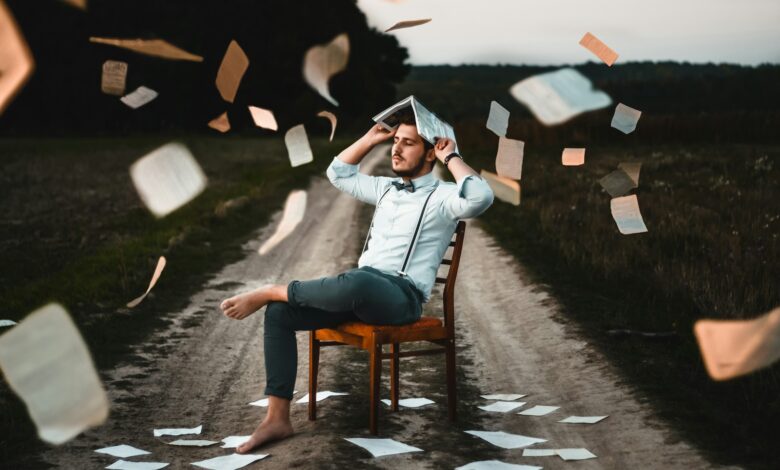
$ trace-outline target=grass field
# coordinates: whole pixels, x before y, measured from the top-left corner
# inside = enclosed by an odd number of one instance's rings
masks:
[[[282,139],[214,138],[205,137],[116,139],[1,140],[0,231],[0,302],[4,306],[0,317],[19,321],[30,311],[50,301],[58,301],[69,310],[89,346],[98,368],[107,370],[128,352],[128,347],[144,338],[150,331],[165,325],[157,314],[184,306],[189,297],[213,272],[241,256],[240,245],[277,210],[281,208],[290,189],[307,187],[310,175],[322,175],[335,152],[345,143],[312,140],[316,162],[291,169]],[[132,185],[128,170],[130,164],[147,152],[173,139],[187,144],[209,178],[209,188],[188,205],[157,221],[142,205]],[[29,468],[30,459],[43,444],[39,441],[23,405],[2,381],[0,391],[0,462],[18,468]],[[167,256],[168,264],[158,284],[145,301],[131,311],[124,304],[144,292],[159,255]]]

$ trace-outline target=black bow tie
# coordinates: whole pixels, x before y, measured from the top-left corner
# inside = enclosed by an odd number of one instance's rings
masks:
[[[414,187],[411,181],[407,183],[400,182],[396,182],[394,181],[395,182],[391,182],[393,186],[395,186],[398,191],[399,189],[399,191],[404,189],[411,193],[415,192],[414,191]]]

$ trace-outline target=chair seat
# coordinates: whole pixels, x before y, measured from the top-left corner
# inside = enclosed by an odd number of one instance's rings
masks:
[[[374,325],[361,322],[348,322],[340,325],[334,329],[341,332],[364,337],[370,337],[374,331],[383,332],[399,332],[419,330],[443,326],[441,318],[424,316],[414,323],[402,325]]]

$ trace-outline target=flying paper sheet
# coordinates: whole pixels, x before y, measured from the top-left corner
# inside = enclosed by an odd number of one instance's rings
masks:
[[[338,107],[338,102],[330,95],[329,86],[329,82],[332,76],[344,70],[347,66],[350,50],[349,37],[345,32],[335,37],[329,44],[313,46],[305,53],[303,68],[303,74],[307,83],[323,97]]]
[[[493,191],[496,198],[517,206],[520,204],[520,186],[517,181],[494,174],[483,169],[480,174],[487,182]]]
[[[639,181],[639,176],[642,164],[641,162],[623,162],[618,165],[618,169],[620,169],[624,171],[634,183],[635,187],[638,187]]]
[[[557,406],[549,406],[537,405],[522,411],[516,414],[528,416],[542,416],[546,415],[555,411],[560,408]]]
[[[524,142],[519,140],[510,139],[505,137],[500,137],[499,142],[496,160],[496,166],[497,174],[503,177],[517,180],[521,180],[523,158]]]
[[[313,155],[305,129],[304,125],[300,124],[289,129],[285,135],[285,142],[292,167],[296,167],[313,161]]]
[[[597,456],[586,449],[582,448],[572,448],[570,449],[556,449],[556,454],[566,461],[577,460],[583,460],[587,459],[596,458]]]
[[[128,445],[123,444],[115,446],[103,448],[94,451],[97,453],[100,453],[110,455],[114,457],[123,458],[127,458],[142,455],[147,455],[151,453]]]
[[[425,398],[410,398],[406,399],[401,399],[397,402],[400,406],[408,408],[416,408],[435,403],[435,402],[429,399]],[[391,406],[392,404],[391,400],[383,399],[382,402],[388,406]]]
[[[200,434],[202,430],[202,424],[194,428],[169,428],[153,429],[153,436],[158,437],[168,435],[173,436],[193,434]]]
[[[127,39],[94,37],[90,37],[89,41],[93,43],[97,43],[109,45],[127,49],[147,55],[173,60],[180,60],[198,62],[202,62],[204,57],[193,54],[175,46],[164,40],[156,39],[152,40],[140,39]]]
[[[155,150],[133,163],[130,170],[132,180],[144,204],[158,218],[166,215],[190,201],[205,189],[207,181],[205,175],[190,152],[184,145],[177,143],[169,143]]]
[[[481,395],[482,398],[490,400],[511,401],[519,399],[528,396],[525,394],[491,394],[487,395]]]
[[[72,6],[79,9],[86,11],[87,7],[87,0],[62,0],[63,2]]]
[[[236,41],[232,40],[229,45],[223,58],[216,77],[216,86],[222,98],[228,102],[233,103],[240,83],[242,78],[249,66],[249,59]]]
[[[10,11],[2,0],[0,0],[0,115],[32,74],[34,67],[34,61],[29,48]]]
[[[332,396],[348,395],[348,393],[342,392],[321,391],[316,393],[316,402],[319,402],[323,400]],[[295,402],[297,403],[309,403],[309,395],[308,393],[300,399]]]
[[[385,29],[385,33],[396,30],[400,29],[409,28],[427,23],[433,19],[427,18],[429,19],[410,20],[402,21],[398,22],[386,30]]]
[[[621,103],[619,103],[616,107],[611,124],[612,127],[626,134],[628,134],[634,131],[641,116],[641,111],[635,109],[627,106]]]
[[[520,435],[506,433],[502,431],[494,432],[470,430],[465,432],[481,438],[494,445],[507,449],[515,449],[530,446],[538,443],[547,442],[547,440]]]
[[[88,428],[103,423],[108,416],[109,402],[84,341],[68,314],[61,305],[52,303],[33,312],[20,323],[0,336],[0,367],[10,387],[24,402],[42,440],[54,444],[62,444]]]
[[[2,319],[1,321],[0,319],[0,327],[9,327],[17,324],[17,323],[11,320],[6,319]]]
[[[201,447],[211,446],[219,443],[215,441],[205,440],[198,440],[180,439],[175,441],[167,443],[170,445],[180,446]]]
[[[579,44],[586,48],[598,57],[609,66],[612,66],[619,56],[615,51],[610,48],[600,40],[589,32],[587,32],[580,41]]]
[[[375,457],[379,457],[387,455],[391,455],[410,452],[420,452],[424,450],[407,445],[392,439],[370,438],[343,438],[351,443],[363,448],[370,452]]]
[[[503,401],[498,401],[489,405],[478,406],[478,408],[486,411],[506,413],[520,407],[524,406],[527,402]]]
[[[610,203],[611,212],[620,232],[625,235],[648,232],[648,230],[645,225],[640,212],[638,204],[638,200],[636,195],[624,196],[626,197],[613,198]]]
[[[699,345],[705,366],[711,378],[718,380],[725,380],[749,373],[770,365],[780,359],[780,306],[763,316],[749,320],[698,320],[694,327],[694,332]]]
[[[219,116],[211,120],[208,124],[209,127],[218,131],[222,133],[229,131],[231,127],[229,121],[227,112],[224,112]]]
[[[270,251],[283,240],[292,233],[297,226],[303,219],[306,211],[307,195],[306,191],[300,190],[294,190],[288,196],[286,201],[282,218],[273,235],[265,241],[258,251],[260,255],[264,255]]]
[[[162,256],[159,259],[151,280],[147,289],[145,293],[128,303],[127,306],[129,308],[133,308],[137,306],[141,301],[145,299],[148,294],[151,290],[156,284],[166,264],[166,258]]]
[[[489,460],[485,461],[481,461],[473,462],[455,469],[456,470],[542,470],[543,467],[527,465],[511,464],[496,460]]]
[[[101,90],[103,93],[111,95],[120,96],[124,95],[126,86],[126,77],[128,69],[128,63],[120,61],[106,60],[102,67]]]
[[[506,137],[506,133],[508,128],[508,123],[510,115],[510,112],[497,102],[492,100],[490,107],[489,115],[486,127],[500,137]]]
[[[104,468],[114,470],[158,470],[167,467],[170,463],[152,462],[138,462],[119,460],[109,466]]]
[[[253,120],[256,126],[259,127],[272,130],[274,131],[278,130],[278,126],[276,120],[272,111],[265,109],[253,106],[249,106],[249,110],[251,114]]]
[[[236,448],[248,441],[251,437],[251,435],[244,436],[229,436],[221,440],[223,444],[220,448]]]
[[[617,197],[622,196],[629,192],[632,189],[637,187],[637,183],[622,169],[617,169],[599,180],[599,184],[613,197]]]
[[[583,165],[585,161],[585,148],[564,148],[562,155],[562,164],[565,166],[576,166]]]
[[[336,115],[328,111],[323,110],[317,114],[317,116],[325,118],[329,120],[331,124],[331,131],[329,140],[331,143],[335,134],[337,123],[337,119]]]
[[[268,456],[268,454],[231,454],[210,459],[192,463],[192,465],[209,470],[236,470]]]
[[[606,416],[570,416],[566,418],[557,422],[563,423],[584,424],[594,424],[608,417]]]
[[[132,108],[136,109],[154,100],[159,95],[156,91],[141,85],[133,92],[120,98],[123,103]]]
[[[510,92],[515,99],[527,106],[537,119],[545,125],[553,125],[560,124],[584,112],[603,108],[611,104],[611,98],[603,92],[594,90],[590,81],[576,70],[571,68],[565,68],[555,71],[536,75],[525,79],[515,84],[510,88]]]

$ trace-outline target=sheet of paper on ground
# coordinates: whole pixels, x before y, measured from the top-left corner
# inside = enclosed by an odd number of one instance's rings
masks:
[[[621,234],[627,235],[647,232],[648,230],[645,225],[639,209],[637,195],[630,195],[625,197],[613,198],[610,202],[611,212]]]
[[[169,143],[151,152],[135,162],[130,169],[132,180],[145,206],[157,217],[163,217],[190,201],[204,190],[207,182],[206,177],[187,147],[179,143]]]
[[[557,406],[551,406],[537,405],[532,407],[525,410],[521,411],[517,414],[528,416],[543,416],[552,413],[560,408]]]
[[[128,308],[133,308],[139,304],[144,300],[151,290],[156,284],[162,272],[166,265],[166,258],[162,256],[159,257],[157,265],[154,272],[147,289],[142,295],[126,304]]]
[[[482,169],[480,174],[487,182],[494,193],[495,197],[505,202],[518,206],[520,203],[520,185],[517,181],[497,175]]]
[[[473,462],[463,466],[458,467],[454,470],[542,470],[543,467],[528,465],[506,463],[498,460],[487,460],[485,461],[481,461]]]
[[[150,454],[150,452],[136,448],[129,445],[123,444],[118,446],[107,447],[95,450],[96,453],[100,453],[110,455],[114,457],[123,458],[127,458],[142,455],[146,455]]]
[[[427,405],[436,403],[430,399],[424,398],[408,398],[406,399],[399,399],[398,404],[403,407],[410,408],[418,408]],[[383,399],[382,402],[388,406],[391,406],[392,404],[391,400]]]
[[[191,465],[210,470],[236,470],[268,456],[270,454],[231,454],[201,461],[191,463]]]
[[[506,137],[510,112],[496,101],[491,101],[488,119],[485,127],[490,130],[500,137]]]
[[[513,449],[525,447],[537,444],[538,443],[547,442],[547,440],[543,439],[507,433],[500,431],[496,432],[473,430],[469,430],[464,432],[480,438],[496,446],[508,449]]]
[[[221,440],[223,444],[220,448],[236,448],[248,441],[251,437],[251,435],[247,435],[243,436],[229,436]]]
[[[559,421],[561,423],[584,424],[595,424],[609,416],[570,416]]]
[[[42,440],[54,444],[62,444],[88,428],[103,423],[108,416],[109,402],[88,350],[78,330],[68,314],[60,304],[51,303],[33,312],[20,323],[0,336],[0,367],[10,387],[24,402]]]
[[[517,400],[526,396],[526,394],[489,394],[485,395],[481,395],[482,398],[490,400],[509,401]]]
[[[586,48],[608,65],[608,66],[612,66],[619,56],[618,54],[595,36],[589,32],[587,32],[580,41],[579,44]]]
[[[311,149],[304,125],[300,124],[289,129],[285,135],[285,142],[287,149],[290,162],[292,167],[296,167],[313,161],[313,153]]]
[[[344,438],[349,442],[365,449],[371,453],[375,457],[411,452],[420,452],[424,450],[390,439],[372,438]]]
[[[594,90],[590,81],[575,69],[571,68],[565,68],[556,71],[544,73],[527,78],[513,85],[510,89],[512,96],[527,107],[541,123],[548,126],[562,123],[584,112],[600,109],[610,105],[612,100],[606,93]]]
[[[616,107],[611,124],[612,127],[626,134],[628,134],[634,131],[641,116],[641,111],[635,109],[625,105],[623,103],[619,103]]]
[[[170,463],[154,462],[137,462],[131,461],[119,460],[108,466],[107,465],[106,469],[117,470],[158,470],[167,467]]]
[[[0,115],[32,74],[35,64],[29,48],[9,9],[4,2],[0,0]]]
[[[727,380],[769,366],[780,359],[780,306],[766,314],[752,320],[700,320],[695,323],[694,330],[708,374],[715,380]]]
[[[162,428],[153,430],[153,435],[156,437],[164,436],[166,435],[175,436],[193,434],[200,434],[202,431],[202,425],[192,428]]]
[[[228,102],[233,103],[242,78],[249,66],[249,60],[243,50],[234,39],[229,44],[221,63],[217,73],[215,84],[222,98]]]
[[[332,396],[337,396],[348,395],[348,393],[344,392],[321,391],[316,393],[315,402],[319,402],[328,398]],[[308,403],[310,395],[308,393],[295,402],[297,403]]]
[[[479,406],[477,407],[485,411],[506,413],[514,410],[525,405],[527,402],[507,401],[498,401],[488,405]]]
[[[338,102],[331,96],[329,88],[329,82],[332,76],[342,71],[346,68],[348,62],[350,50],[350,43],[348,35],[345,32],[337,36],[327,44],[311,47],[306,53],[304,59],[303,72],[304,78],[308,84],[322,96],[333,104],[338,106]]]
[[[180,60],[198,62],[203,62],[203,57],[186,51],[164,40],[158,39],[127,39],[96,37],[90,37],[89,42],[114,46],[134,51],[143,54],[171,60]]]

